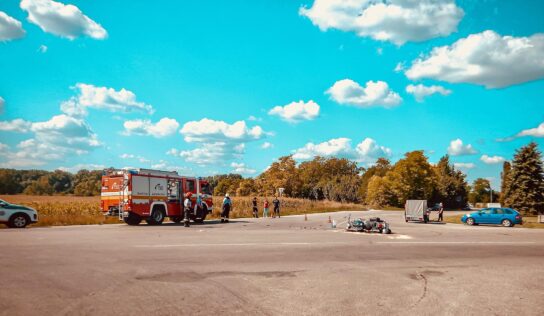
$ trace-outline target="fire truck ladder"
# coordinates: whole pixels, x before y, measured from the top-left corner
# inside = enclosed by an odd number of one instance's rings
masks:
[[[124,217],[124,213],[125,199],[125,189],[127,188],[128,184],[128,179],[124,178],[123,180],[123,184],[121,187],[121,191],[119,203],[118,212],[118,217],[120,221],[123,221]]]

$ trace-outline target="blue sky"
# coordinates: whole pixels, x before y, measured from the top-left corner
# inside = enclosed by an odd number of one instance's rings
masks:
[[[255,177],[279,156],[291,154],[300,161],[315,155],[347,157],[358,161],[364,167],[383,155],[396,162],[407,151],[424,149],[432,163],[448,152],[470,180],[480,177],[492,178],[497,188],[503,159],[511,159],[515,149],[533,140],[544,146],[542,99],[544,88],[544,4],[540,1],[451,1],[353,1],[350,7],[339,1],[238,1],[164,1],[158,2],[107,0],[58,2],[47,0],[5,0],[0,3],[0,167],[76,170],[81,167],[152,167],[202,175],[235,171]]]

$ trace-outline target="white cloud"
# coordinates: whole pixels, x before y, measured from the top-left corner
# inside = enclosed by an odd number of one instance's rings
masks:
[[[254,115],[252,115],[248,117],[248,121],[250,121],[261,122],[262,120],[262,118],[253,116]]]
[[[471,144],[464,145],[462,140],[460,139],[455,139],[450,142],[450,144],[447,149],[448,154],[453,156],[470,155],[478,153],[478,151],[473,148]]]
[[[301,100],[297,102],[292,102],[284,106],[276,106],[267,113],[270,115],[275,115],[281,117],[283,120],[294,123],[306,120],[312,120],[318,117],[320,111],[320,107],[317,103],[312,100],[305,102]]]
[[[380,157],[387,157],[391,155],[391,150],[383,146],[379,146],[372,138],[366,138],[353,149],[351,145],[351,139],[347,138],[337,138],[317,144],[311,143],[306,144],[305,146],[294,151],[293,158],[299,160],[309,160],[316,156],[345,158],[352,159],[358,162],[368,163],[372,163]]]
[[[474,163],[454,163],[454,167],[460,169],[472,169],[476,167]]]
[[[53,117],[47,121],[31,123],[26,122],[28,130],[34,134],[32,138],[20,142],[16,147],[16,151],[11,151],[5,155],[8,161],[3,163],[4,166],[21,167],[39,166],[44,164],[49,161],[61,161],[72,155],[82,155],[101,145],[97,137],[85,121],[62,114]]]
[[[480,160],[485,163],[488,164],[497,164],[501,163],[505,161],[505,158],[500,156],[489,156],[485,154],[481,156]]]
[[[19,21],[9,16],[4,12],[0,11],[0,42],[13,40],[18,39],[24,37],[26,33],[22,27],[22,23]]]
[[[527,129],[520,131],[517,135],[516,133],[516,137],[530,136],[537,137],[544,137],[544,123],[541,123],[540,125],[534,128]]]
[[[70,167],[66,167],[62,166],[58,168],[60,170],[72,173],[76,173],[81,170],[83,170],[83,169],[92,171],[93,170],[102,170],[108,167],[104,166],[106,165],[98,164],[77,164],[75,165]]]
[[[88,17],[77,7],[71,4],[66,5],[62,3],[50,0],[22,0],[20,4],[20,8],[28,12],[28,21],[37,25],[45,32],[51,33],[63,37],[73,40],[74,39],[81,36],[87,36],[96,39],[104,39],[108,36],[106,30],[99,24]]]
[[[334,83],[334,85],[325,92],[330,94],[331,99],[340,104],[353,105],[351,106],[364,107],[378,106],[391,107],[400,104],[402,99],[397,93],[391,90],[386,82],[380,81],[368,81],[364,87],[363,87],[356,82],[350,79],[344,79]]]
[[[45,45],[40,45],[39,49],[38,47],[38,52],[39,52],[43,54],[47,52],[48,51],[48,47]]]
[[[234,146],[232,144],[224,142],[217,142],[213,143],[204,143],[200,145],[200,147],[190,150],[184,150],[180,151],[176,150],[170,150],[169,153],[174,154],[184,159],[186,162],[193,163],[200,165],[207,165],[224,164],[229,161],[236,159],[241,159],[243,155],[245,147],[241,144]]]
[[[273,147],[273,146],[274,145],[269,142],[264,142],[261,146],[262,149],[269,149]]]
[[[413,80],[425,78],[430,78],[453,83],[470,83],[482,85],[488,88],[500,88],[535,80],[544,77],[544,33],[539,33],[529,37],[522,37],[502,36],[491,30],[487,30],[481,33],[469,35],[468,37],[460,39],[450,46],[435,47],[428,56],[414,60],[411,66],[405,73],[408,78]]]
[[[176,132],[179,127],[179,123],[174,119],[168,118],[166,117],[161,119],[157,122],[153,123],[149,120],[131,120],[124,122],[124,126],[125,130],[123,133],[126,135],[143,135],[152,136],[158,138],[164,137],[172,135]]]
[[[433,38],[446,36],[456,31],[458,24],[464,15],[463,10],[455,5],[454,0],[390,0],[386,1],[380,0],[315,0],[310,8],[300,7],[299,14],[308,18],[323,31],[330,29],[336,29],[348,32],[353,32],[362,37],[370,37],[376,40],[393,42],[397,45],[401,45],[408,41],[419,42]]]
[[[238,121],[232,124],[229,124],[223,121],[218,121],[205,118],[199,121],[192,121],[185,123],[180,132],[184,137],[185,141],[190,142],[219,142],[223,141],[242,142],[261,139],[265,134],[260,126],[248,127],[244,121]]]
[[[238,163],[234,162],[232,163],[231,164],[232,169],[233,168],[231,172],[234,173],[238,174],[247,175],[255,174],[257,170],[249,168],[243,163]]]
[[[0,113],[1,115],[4,111],[5,100],[0,96]]]
[[[452,93],[452,91],[441,86],[435,85],[430,86],[426,86],[422,84],[415,85],[409,84],[406,88],[406,92],[410,94],[414,95],[417,102],[423,102],[425,98],[432,95],[437,93],[446,96]]]
[[[122,159],[136,159],[141,163],[147,163],[151,162],[150,160],[144,157],[135,155],[133,154],[129,154],[125,153],[118,156]]]
[[[119,157],[122,159],[131,159],[135,158],[135,155],[131,154],[123,153],[125,154],[121,154]]]
[[[133,92],[123,88],[118,91],[112,88],[104,87],[98,87],[90,84],[78,83],[74,88],[78,90],[79,94],[66,101],[61,104],[61,110],[65,113],[71,116],[79,116],[79,117],[87,115],[87,108],[102,109],[108,110],[112,112],[126,112],[139,111],[151,114],[155,111],[152,106],[136,100],[136,96]]]
[[[0,121],[0,131],[18,132],[21,133],[29,132],[32,125],[32,123],[24,120],[22,119],[15,119],[11,121]]]
[[[177,171],[179,174],[189,176],[194,175],[194,171],[191,169],[187,167],[174,165],[164,160],[160,160],[159,162],[152,165],[151,168],[166,171]]]

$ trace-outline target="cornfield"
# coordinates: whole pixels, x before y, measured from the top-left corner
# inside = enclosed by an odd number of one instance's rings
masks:
[[[54,226],[77,225],[102,224],[120,223],[116,217],[107,217],[103,216],[100,207],[100,197],[51,196],[7,195],[2,195],[0,198],[14,204],[19,204],[31,207],[37,210],[39,214],[39,222],[34,226]],[[287,198],[281,198],[281,215],[290,215],[315,213],[329,211],[336,211],[358,209],[363,209],[362,205],[325,201],[314,201],[301,199]],[[232,197],[233,207],[230,214],[231,218],[252,217],[252,197]],[[214,208],[210,218],[217,218],[220,214],[223,197],[213,197]],[[262,216],[264,198],[258,198],[259,217]],[[269,199],[270,205],[270,211],[272,211],[272,199]]]

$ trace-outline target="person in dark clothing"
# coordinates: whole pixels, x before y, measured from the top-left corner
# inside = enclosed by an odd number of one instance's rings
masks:
[[[444,212],[443,203],[441,202],[439,203],[438,216],[438,221],[441,222],[443,221],[443,210]]]
[[[255,196],[252,201],[253,207],[253,214],[254,218],[258,218],[258,214],[257,199]]]
[[[280,218],[280,200],[279,200],[276,195],[275,198],[272,202],[274,206],[273,215],[273,217],[279,216],[277,217]]]
[[[224,198],[222,206],[221,223],[225,222],[228,223],[229,221],[229,214],[232,206],[232,202],[230,198],[228,193],[226,193]]]
[[[432,208],[427,208],[424,212],[423,219],[424,217],[424,223],[428,223],[429,221],[430,216]]]

